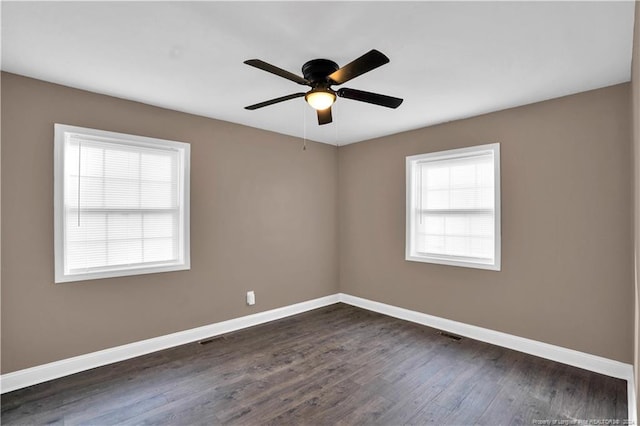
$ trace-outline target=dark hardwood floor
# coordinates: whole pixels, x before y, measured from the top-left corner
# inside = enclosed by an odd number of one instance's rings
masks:
[[[536,420],[627,419],[626,381],[620,380],[465,338],[458,341],[438,334],[436,330],[342,304],[331,306],[227,335],[205,344],[193,343],[95,369],[9,393],[1,397],[1,424],[63,424],[67,425],[152,424],[184,425],[205,424],[300,424],[461,425],[536,424]]]

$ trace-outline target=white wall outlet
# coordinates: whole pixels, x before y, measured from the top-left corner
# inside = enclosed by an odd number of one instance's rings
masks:
[[[246,303],[249,305],[254,305],[255,303],[255,292],[253,291],[248,291],[246,297]]]

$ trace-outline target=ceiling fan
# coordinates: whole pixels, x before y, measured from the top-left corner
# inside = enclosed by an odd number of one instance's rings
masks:
[[[310,86],[311,90],[307,92],[300,92],[273,99],[245,107],[248,110],[253,110],[296,98],[303,97],[317,112],[319,125],[327,124],[332,122],[331,106],[336,100],[336,96],[391,108],[396,108],[402,103],[404,99],[354,89],[344,88],[333,90],[331,85],[340,85],[350,80],[389,62],[389,58],[377,50],[373,49],[341,68],[333,61],[325,59],[314,59],[307,62],[301,67],[304,78],[258,59],[245,60],[244,63],[287,79],[299,84]]]

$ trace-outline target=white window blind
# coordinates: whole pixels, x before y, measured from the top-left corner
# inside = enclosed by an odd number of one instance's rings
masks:
[[[500,270],[499,229],[499,143],[481,146],[413,156],[407,158],[407,260],[412,260],[461,266],[467,266]]]
[[[57,237],[56,252],[56,282],[185,269],[189,269],[188,229],[188,144],[67,126],[56,125],[56,175],[57,181],[56,206]]]

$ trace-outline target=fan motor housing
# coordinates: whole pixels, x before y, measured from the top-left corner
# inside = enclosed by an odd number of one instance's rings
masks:
[[[328,81],[327,76],[338,70],[339,68],[338,64],[330,60],[324,59],[315,59],[307,62],[302,66],[302,72],[305,79],[312,83],[313,87],[322,86],[327,85]]]

